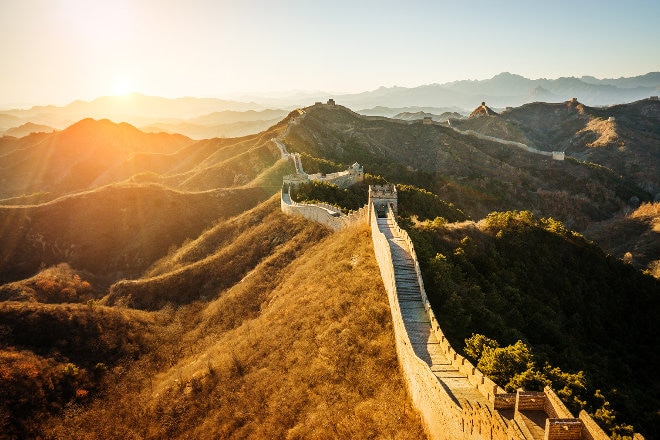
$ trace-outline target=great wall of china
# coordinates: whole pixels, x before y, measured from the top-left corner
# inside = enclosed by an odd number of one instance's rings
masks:
[[[610,439],[584,410],[575,418],[551,389],[546,387],[542,393],[519,390],[515,393],[506,393],[452,348],[443,332],[427,298],[417,257],[410,236],[396,223],[397,195],[395,185],[370,186],[368,203],[359,211],[348,217],[332,206],[295,203],[290,197],[290,187],[296,183],[294,178],[282,186],[281,199],[281,210],[288,215],[299,215],[326,225],[336,231],[354,223],[367,222],[370,226],[375,254],[390,305],[398,358],[412,401],[419,412],[429,438],[447,440],[469,439],[480,440],[602,440]],[[274,140],[282,152],[282,158],[291,158],[282,141]],[[634,440],[643,440],[642,435],[636,434]],[[297,163],[296,168],[302,170],[302,163]],[[300,110],[300,117],[304,117],[304,111]]]
[[[332,104],[333,107],[341,109],[348,112],[355,117],[363,120],[372,121],[385,121],[402,125],[411,125],[415,124],[434,125],[449,128],[458,133],[464,135],[472,136],[481,139],[519,148],[531,153],[548,157],[551,157],[556,160],[564,160],[565,156],[564,152],[558,151],[546,151],[540,150],[523,143],[482,134],[473,130],[461,130],[451,125],[448,119],[447,123],[443,122],[434,121],[429,118],[414,120],[406,120],[389,118],[381,116],[366,116],[353,111],[345,107]],[[323,105],[325,104],[317,103],[315,105]],[[485,102],[481,104],[485,107]]]

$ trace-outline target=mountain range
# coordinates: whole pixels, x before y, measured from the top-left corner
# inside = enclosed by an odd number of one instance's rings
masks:
[[[481,80],[464,80],[438,84],[431,84],[414,87],[381,87],[375,90],[348,94],[337,94],[321,93],[307,97],[307,103],[311,100],[324,101],[332,97],[339,103],[363,113],[362,109],[370,109],[378,106],[388,108],[423,107],[445,107],[444,111],[453,111],[457,108],[467,111],[480,102],[487,101],[492,107],[503,108],[509,106],[518,106],[535,101],[562,102],[574,97],[591,106],[602,106],[630,102],[660,94],[660,72],[652,72],[635,77],[612,79],[598,79],[592,76],[574,77],[563,77],[555,79],[529,79],[519,75],[503,72],[489,79]],[[299,98],[287,99],[280,97],[276,99],[268,99],[250,95],[250,99],[263,105],[286,108],[303,105]],[[396,113],[389,113],[385,108],[380,116],[391,116]]]
[[[597,389],[610,401],[617,420],[601,417],[611,431],[629,423],[650,437],[660,432],[656,353],[660,342],[652,331],[659,305],[660,251],[658,201],[660,166],[659,100],[647,99],[602,108],[579,101],[528,104],[502,111],[494,106],[473,116],[438,121],[402,120],[361,114],[341,105],[315,104],[288,113],[261,132],[234,138],[194,139],[179,133],[148,133],[128,123],[85,117],[59,130],[0,138],[0,430],[15,438],[385,438],[424,438],[423,428],[407,394],[394,347],[391,318],[368,227],[359,224],[336,233],[307,219],[283,215],[279,204],[283,176],[296,172],[292,162],[284,159],[274,137],[300,156],[306,173],[332,173],[359,161],[367,173],[364,182],[347,189],[312,184],[310,197],[353,210],[367,202],[368,183],[397,183],[401,225],[410,231],[433,303],[452,308],[451,317],[441,308],[436,312],[457,351],[470,331],[495,331],[503,344],[522,339],[563,371],[585,371],[585,407],[592,413],[610,408],[593,397]],[[203,124],[234,117],[232,124],[260,115],[277,120],[277,112],[237,107],[238,115],[210,105],[198,111],[182,110],[177,116]],[[565,160],[554,160],[549,151],[564,151]]]
[[[248,102],[210,98],[182,98],[170,99],[133,93],[125,96],[101,97],[91,101],[76,101],[64,106],[36,106],[29,109],[8,109],[0,111],[0,134],[28,122],[58,129],[62,129],[84,118],[108,119],[117,122],[126,122],[149,131],[177,132],[197,139],[218,136],[228,137],[239,136],[264,130],[274,119],[283,117],[287,110],[306,105],[311,101],[326,101],[330,98],[363,114],[386,116],[390,117],[405,111],[429,111],[433,113],[460,111],[468,113],[479,102],[487,101],[491,107],[502,108],[534,102],[562,102],[575,97],[582,103],[592,106],[604,106],[635,101],[660,94],[660,72],[652,72],[636,77],[613,79],[598,79],[591,76],[550,79],[531,79],[505,72],[485,80],[466,80],[412,87],[381,87],[375,90],[349,94],[331,94],[324,92],[297,93],[275,97],[261,96],[242,97]],[[219,111],[245,113],[241,116],[221,118]],[[263,113],[266,109],[284,109]]]

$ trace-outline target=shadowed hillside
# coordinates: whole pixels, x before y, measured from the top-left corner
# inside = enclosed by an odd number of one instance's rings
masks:
[[[585,161],[595,163],[613,170],[616,174],[625,176],[653,195],[660,192],[660,124],[660,101],[647,99],[632,103],[600,108],[586,106],[577,101],[553,104],[537,102],[510,109],[502,113],[499,118],[473,118],[469,120],[454,121],[454,125],[463,129],[471,129],[481,133],[525,143],[537,149],[548,151],[564,151],[569,155]]]
[[[85,405],[96,393],[105,388],[106,380],[139,357],[144,352],[154,348],[154,335],[157,325],[158,318],[138,311],[81,304],[49,304],[2,301],[0,306],[0,389],[3,397],[0,401],[0,438],[36,438],[41,431],[40,424],[47,415],[60,413],[66,407]]]
[[[642,270],[648,269],[653,276],[660,279],[660,203],[656,202],[652,204],[644,204],[628,215],[614,218],[603,222],[591,225],[584,233],[597,242],[604,250]]]
[[[294,125],[286,137],[285,142],[290,150],[334,161],[346,166],[356,160],[366,167],[392,181],[413,184],[424,188],[453,203],[473,218],[483,217],[493,210],[528,209],[543,215],[551,215],[578,229],[584,228],[591,222],[608,218],[626,207],[631,197],[649,201],[651,196],[628,180],[606,169],[587,165],[574,160],[555,161],[548,157],[536,155],[515,147],[460,133],[446,126],[419,123],[409,124],[383,118],[370,118],[362,117],[341,106],[314,106],[306,109],[307,113],[300,124]],[[475,120],[488,120],[501,118],[483,117]]]
[[[477,332],[506,345],[521,340],[530,345],[540,360],[540,369],[546,361],[568,372],[584,371],[586,380],[580,393],[576,392],[579,403],[576,409],[586,408],[594,414],[602,403],[595,396],[598,389],[610,400],[618,423],[631,424],[654,439],[658,432],[660,421],[656,412],[660,396],[657,379],[658,358],[648,354],[660,351],[660,340],[655,329],[660,302],[660,281],[603,252],[598,246],[551,218],[537,219],[529,212],[494,212],[478,223],[443,224],[426,222],[409,226],[422,267],[427,293],[444,331],[454,347],[462,347],[464,339]],[[541,380],[530,375],[523,379],[525,389],[533,389]],[[601,413],[599,420],[607,427],[608,422]]]
[[[219,219],[235,215],[253,206],[268,197],[268,193],[259,188],[218,190],[201,192],[180,192],[155,184],[129,184],[103,187],[95,190],[61,198],[45,204],[29,206],[0,206],[0,223],[2,227],[0,238],[0,279],[14,280],[34,274],[41,266],[67,262],[77,269],[86,270],[109,279],[138,275],[157,259],[164,255],[171,246],[179,246],[186,238],[193,239]]]

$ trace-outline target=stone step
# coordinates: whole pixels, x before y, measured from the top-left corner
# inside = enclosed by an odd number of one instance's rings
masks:
[[[426,311],[423,307],[421,308],[401,308],[401,313],[403,317],[404,321],[409,320],[416,322],[430,322]]]
[[[413,259],[405,241],[395,236],[393,223],[387,219],[378,219],[379,228],[388,239],[394,268],[395,282],[399,306],[409,340],[416,355],[429,366],[434,374],[457,403],[462,398],[472,402],[479,402],[486,405],[485,399],[479,392],[458,369],[450,364],[431,328],[429,317],[421,297],[421,288]]]

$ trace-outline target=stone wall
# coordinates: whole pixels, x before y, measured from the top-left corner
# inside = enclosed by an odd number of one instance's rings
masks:
[[[347,170],[333,173],[323,174],[322,173],[308,174],[303,169],[301,158],[299,153],[293,153],[288,156],[293,160],[296,171],[296,178],[303,182],[314,181],[323,182],[336,185],[341,188],[346,188],[364,179],[364,175],[363,168],[355,165],[351,167]]]
[[[590,415],[583,410],[579,413],[579,418],[582,423],[582,439],[589,440],[609,440],[610,438],[596,423]],[[643,436],[636,434],[633,438],[635,440],[643,440]]]
[[[516,411],[525,411],[529,410],[544,411],[546,404],[546,396],[544,392],[517,391],[516,396]]]
[[[395,221],[395,232],[397,236],[405,241],[412,257],[414,262],[415,270],[419,283],[423,302],[431,323],[432,330],[437,338],[444,353],[450,361],[453,367],[466,376],[472,385],[475,386],[488,401],[493,402],[496,394],[505,392],[504,390],[497,386],[492,380],[488,378],[481,372],[468,360],[455,351],[445,336],[440,327],[437,319],[426,294],[423,282],[419,261],[416,255],[412,241],[407,232],[399,227]]]
[[[398,356],[412,399],[420,414],[431,439],[462,439],[517,440],[533,438],[520,411],[543,411],[547,416],[545,430],[545,440],[571,440],[575,439],[604,440],[609,438],[584,410],[578,419],[574,417],[551,388],[546,387],[543,392],[529,392],[520,390],[516,393],[506,393],[451,347],[440,327],[426,295],[419,265],[412,241],[406,231],[399,227],[391,208],[387,215],[393,223],[395,236],[404,240],[413,260],[423,302],[432,325],[432,329],[450,363],[468,378],[470,382],[491,403],[492,407],[462,400],[458,404],[441,386],[427,365],[418,358],[412,349],[403,321],[397,297],[394,269],[388,241],[378,228],[378,218],[374,205],[369,205],[369,213],[374,249],[391,307]],[[512,410],[513,420],[505,419],[500,411]]]
[[[582,424],[580,420],[572,418],[570,419],[546,419],[545,434],[545,439],[550,440],[582,440]]]
[[[366,220],[368,210],[366,206],[348,215],[342,213],[340,209],[327,204],[306,204],[298,203],[292,200],[288,191],[288,186],[284,185],[281,192],[281,211],[288,215],[297,215],[325,225],[335,231],[337,231],[351,224]]]
[[[546,401],[543,409],[544,409],[549,418],[572,418],[573,416],[553,390],[549,387],[545,387],[544,392]]]
[[[565,153],[560,151],[552,151],[552,152],[540,150],[529,146],[523,143],[499,138],[482,134],[473,130],[462,130],[452,127],[458,133],[470,135],[482,139],[516,147],[531,153],[544,156],[553,157],[551,159],[563,161],[565,158]]]
[[[389,241],[379,229],[376,208],[372,202],[348,216],[335,207],[325,204],[301,204],[292,200],[289,191],[290,185],[285,183],[281,192],[281,209],[287,215],[299,215],[327,226],[334,230],[339,230],[350,224],[369,219],[375,255],[390,304],[398,360],[412,401],[420,414],[428,435],[430,439],[472,440],[521,440],[533,438],[520,412],[527,410],[543,411],[547,416],[545,430],[545,440],[571,440],[575,439],[604,440],[609,438],[585,411],[581,411],[579,418],[574,418],[555,393],[548,387],[542,392],[528,392],[506,393],[451,347],[440,327],[426,294],[418,259],[412,241],[407,232],[398,226],[395,213],[390,203],[387,215],[393,225],[394,235],[404,241],[413,261],[423,303],[431,324],[431,328],[443,352],[453,367],[466,376],[468,380],[486,399],[490,406],[461,399],[459,403],[443,386],[427,364],[416,355],[411,344],[400,309],[394,269]],[[505,140],[505,143],[518,144],[529,151],[529,146]],[[296,167],[303,173],[299,155]],[[553,153],[536,151],[540,154],[551,155]],[[641,436],[636,435],[634,440],[644,440]],[[492,138],[499,143],[503,140]]]
[[[370,208],[371,229],[375,255],[380,269],[382,279],[387,292],[391,310],[398,358],[410,395],[415,406],[419,411],[423,422],[430,439],[463,439],[463,426],[461,409],[438,381],[428,365],[416,355],[411,345],[404,323],[399,306],[392,258],[388,240],[378,227],[378,218],[372,204]]]

